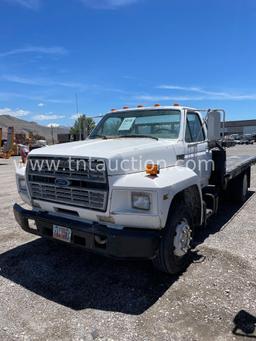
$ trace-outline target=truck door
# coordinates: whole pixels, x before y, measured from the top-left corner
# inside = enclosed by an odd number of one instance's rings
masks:
[[[201,181],[201,185],[204,186],[208,184],[209,179],[211,172],[211,155],[209,151],[208,145],[205,128],[204,127],[201,118],[197,112],[187,111],[186,119],[185,140],[185,159],[187,167],[192,168],[200,177]]]

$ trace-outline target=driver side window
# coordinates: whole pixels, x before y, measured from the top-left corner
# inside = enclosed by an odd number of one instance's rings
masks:
[[[201,142],[205,140],[205,133],[203,128],[202,123],[197,113],[192,112],[188,112],[187,115],[186,126],[185,141],[189,143],[196,142]]]

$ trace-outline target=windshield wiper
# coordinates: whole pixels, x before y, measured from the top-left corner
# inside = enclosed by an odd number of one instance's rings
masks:
[[[150,138],[158,141],[159,139],[157,137],[149,135],[121,135],[116,138]]]
[[[93,139],[100,138],[104,140],[112,139],[127,138],[150,138],[155,140],[159,140],[158,138],[150,135],[137,135],[133,134],[135,135],[124,135],[112,136],[98,135],[94,135],[90,137]]]

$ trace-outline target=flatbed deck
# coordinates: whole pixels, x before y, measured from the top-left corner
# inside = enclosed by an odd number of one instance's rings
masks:
[[[240,155],[236,155],[238,156],[229,156],[227,157],[226,166],[226,178],[227,176],[230,180],[231,179],[239,175],[240,174],[249,167],[255,164],[256,164],[256,156]]]

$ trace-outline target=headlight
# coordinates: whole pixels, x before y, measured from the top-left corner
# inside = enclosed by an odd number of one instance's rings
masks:
[[[20,191],[27,191],[26,182],[24,179],[19,179],[19,187]]]
[[[151,198],[150,194],[146,193],[132,193],[132,207],[136,209],[145,210],[150,210],[151,206]]]

